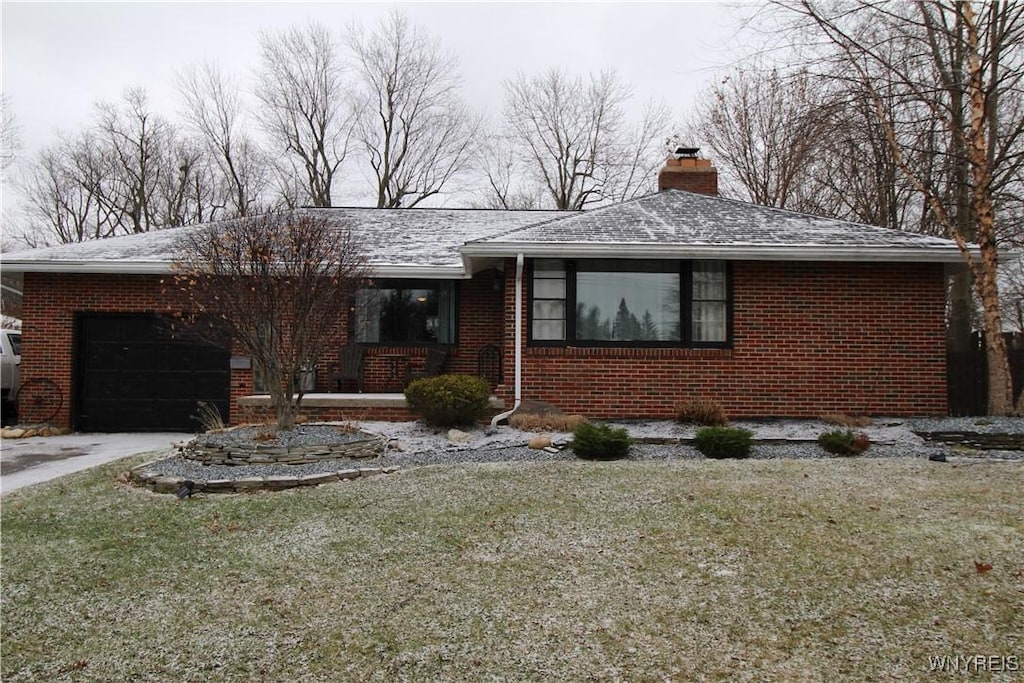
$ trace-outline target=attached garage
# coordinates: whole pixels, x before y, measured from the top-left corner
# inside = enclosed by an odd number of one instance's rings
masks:
[[[86,432],[175,431],[195,432],[199,426],[195,416],[200,401],[215,405],[226,423],[229,419],[230,389],[230,353],[226,349],[197,340],[174,334],[167,320],[156,315],[138,314],[79,314],[76,318],[76,360],[74,390],[74,423],[77,430]]]

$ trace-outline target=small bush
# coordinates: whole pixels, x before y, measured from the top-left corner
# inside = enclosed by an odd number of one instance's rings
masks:
[[[718,426],[712,426],[699,429],[695,436],[694,445],[705,457],[717,459],[732,458],[748,458],[751,449],[753,433],[747,429]]]
[[[826,423],[849,428],[861,428],[869,426],[872,424],[871,418],[863,416],[852,416],[842,413],[828,413],[820,416],[820,419]]]
[[[856,433],[848,430],[832,430],[822,433],[818,439],[819,445],[827,452],[841,456],[849,456],[858,455],[866,450],[870,445],[870,438],[865,433]]]
[[[439,427],[448,427],[472,424],[487,413],[489,407],[490,387],[484,379],[476,376],[449,374],[415,380],[406,387],[405,393],[410,409],[420,414],[428,425]]]
[[[722,406],[717,401],[704,399],[694,399],[686,402],[678,407],[676,418],[678,422],[686,424],[693,424],[705,426],[719,426],[727,424],[728,419]]]
[[[570,446],[576,456],[582,459],[593,460],[612,460],[628,457],[631,441],[625,428],[615,428],[603,423],[593,423],[583,422],[573,431],[573,439]]]
[[[509,419],[510,426],[525,431],[534,431],[573,432],[587,420],[583,415],[550,414],[541,415],[527,413],[523,414],[515,413]]]

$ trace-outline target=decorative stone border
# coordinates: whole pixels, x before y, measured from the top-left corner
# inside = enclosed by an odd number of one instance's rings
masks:
[[[243,444],[224,446],[212,446],[199,444],[195,441],[190,442],[181,451],[182,457],[207,465],[224,465],[235,466],[261,464],[278,464],[291,465],[310,464],[333,460],[374,458],[380,456],[384,451],[387,441],[384,437],[364,433],[367,438],[342,444],[285,447],[260,444]]]
[[[240,493],[267,490],[275,491],[304,486],[310,486],[339,481],[347,481],[359,478],[393,473],[398,471],[398,467],[372,468],[350,468],[329,472],[298,476],[275,475],[242,477],[237,479],[193,480],[178,476],[164,475],[148,469],[158,461],[154,461],[135,467],[129,472],[132,483],[146,488],[157,493],[165,493],[176,494],[185,483],[192,482],[188,495],[200,492],[211,493]]]
[[[39,436],[46,437],[64,435],[70,433],[68,430],[55,425],[44,423],[45,424],[24,425],[20,425],[5,427],[0,431],[0,438],[18,439],[31,438]]]

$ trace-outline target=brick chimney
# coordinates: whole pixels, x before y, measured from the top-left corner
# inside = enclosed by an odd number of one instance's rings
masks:
[[[677,189],[697,193],[718,196],[717,171],[709,159],[698,158],[699,148],[685,147],[678,147],[675,152],[666,159],[665,165],[658,173],[658,190]]]

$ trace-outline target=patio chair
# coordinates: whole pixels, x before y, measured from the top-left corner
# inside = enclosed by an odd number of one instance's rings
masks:
[[[345,345],[339,353],[338,369],[332,376],[332,380],[336,381],[337,391],[341,392],[344,380],[350,380],[355,382],[358,393],[363,393],[364,356],[365,350],[363,346],[354,343]]]
[[[428,349],[423,370],[416,370],[409,373],[409,382],[427,377],[433,377],[442,374],[449,354],[449,349],[441,347],[433,347]]]
[[[479,350],[477,355],[478,369],[477,374],[488,381],[492,389],[501,384],[503,380],[501,350],[495,345],[486,345]]]

